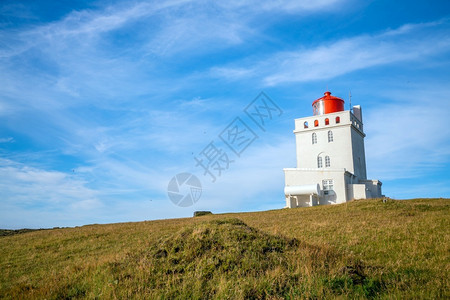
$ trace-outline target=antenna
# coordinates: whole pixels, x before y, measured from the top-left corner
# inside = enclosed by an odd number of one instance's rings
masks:
[[[351,97],[351,91],[349,91],[349,101],[350,111],[352,111],[351,99],[352,95]]]

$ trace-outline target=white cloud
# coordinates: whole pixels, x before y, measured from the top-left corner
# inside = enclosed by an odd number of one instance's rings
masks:
[[[53,204],[73,204],[90,199],[96,199],[98,192],[88,187],[86,181],[75,174],[65,173],[57,171],[49,171],[33,167],[7,159],[0,158],[1,165],[0,170],[0,189],[3,193],[2,200],[10,204],[13,203],[20,206],[28,204],[32,205]]]
[[[202,46],[211,48],[211,41],[218,41],[215,46],[240,43],[245,36],[255,34],[252,26],[246,24],[252,19],[258,17],[260,13],[273,13],[278,11],[291,13],[302,12],[313,13],[342,6],[344,0],[298,1],[231,1],[224,3],[213,4],[207,1],[182,1],[144,2],[112,6],[97,10],[91,10],[73,11],[61,20],[18,33],[10,34],[6,31],[0,32],[9,47],[1,47],[0,57],[9,57],[18,55],[34,47],[60,54],[64,51],[68,51],[72,54],[96,46],[101,34],[123,28],[129,23],[144,21],[143,28],[138,28],[147,34],[147,44],[144,48],[161,55],[174,52],[184,52],[186,48],[196,47],[197,52]],[[54,59],[66,60],[58,55]]]
[[[75,210],[91,210],[100,209],[103,205],[103,203],[99,200],[94,198],[92,199],[87,199],[79,201],[76,202],[71,204],[71,208]]]
[[[364,35],[328,42],[312,49],[304,48],[293,51],[283,51],[262,59],[259,57],[250,62],[250,66],[246,68],[240,63],[238,67],[230,66],[212,68],[210,73],[214,76],[237,80],[256,75],[266,85],[270,86],[292,82],[304,82],[329,79],[361,69],[401,62],[423,60],[430,56],[450,51],[450,39],[448,35],[448,20],[418,24],[407,24],[395,30],[391,30],[375,35]]]
[[[0,143],[10,143],[14,142],[14,138],[10,137],[6,137],[8,138],[0,138]]]
[[[447,124],[447,114],[450,109],[450,102],[446,95],[450,94],[450,90],[437,88],[436,86],[427,87],[420,85],[420,90],[412,89],[405,93],[405,91],[395,91],[389,90],[384,92],[390,92],[390,96],[399,102],[372,107],[365,114],[364,121],[367,125],[366,130],[367,135],[366,142],[368,171],[383,180],[399,180],[407,178],[417,178],[435,172],[450,163],[450,128]],[[441,100],[436,102],[436,98]]]
[[[296,0],[288,0],[266,1],[261,1],[249,0],[245,1],[235,0],[223,2],[220,5],[223,7],[235,10],[240,9],[246,9],[254,11],[267,11],[272,12],[282,11],[290,13],[296,13],[300,12],[305,13],[317,12],[318,11],[322,12],[335,9],[340,5],[349,1],[335,0],[304,0],[300,1]]]
[[[214,4],[204,1],[133,2],[92,10],[73,11],[62,19],[32,28],[26,27],[20,30],[10,31],[6,29],[0,31],[4,43],[0,47],[0,57],[2,61],[0,69],[0,80],[5,83],[0,88],[0,93],[11,98],[14,102],[6,102],[0,99],[0,114],[30,108],[43,110],[83,105],[114,106],[110,99],[122,103],[134,96],[167,94],[176,91],[189,84],[193,80],[192,75],[180,75],[166,74],[160,70],[158,63],[168,56],[186,57],[209,53],[237,45],[261,34],[261,25],[255,26],[255,21],[263,14],[276,12],[293,13],[299,10],[315,13],[329,7],[336,7],[346,1],[325,0],[323,1],[279,1],[275,2],[235,1],[225,4]],[[164,80],[167,75],[171,80]]]
[[[132,207],[139,203],[152,198],[159,199],[165,195],[168,180],[172,172],[164,170],[156,170],[133,161],[124,159],[116,160],[109,158],[95,162],[90,166],[81,166],[67,172],[56,171],[41,167],[32,166],[8,159],[0,158],[0,189],[2,193],[2,201],[0,201],[0,227],[37,227],[68,226],[81,225],[94,222],[111,222],[121,220],[140,220],[123,214],[116,208],[126,205]],[[145,219],[155,219],[161,217],[147,210]],[[26,219],[26,216],[35,216],[31,219]],[[129,211],[137,212],[130,207]],[[127,194],[127,199],[121,198]],[[145,214],[141,212],[140,217]]]

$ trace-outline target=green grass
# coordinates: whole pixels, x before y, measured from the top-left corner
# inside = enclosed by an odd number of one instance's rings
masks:
[[[137,298],[142,299],[205,298],[234,299],[363,298],[423,298],[427,299],[450,298],[450,243],[449,239],[450,203],[449,199],[417,199],[406,201],[361,200],[339,205],[277,210],[262,212],[214,215],[182,219],[86,226],[81,227],[35,231],[0,237],[0,298],[21,299],[70,299],[74,298],[105,299]]]

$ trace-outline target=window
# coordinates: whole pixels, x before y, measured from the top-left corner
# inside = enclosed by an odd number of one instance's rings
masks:
[[[325,167],[330,167],[330,157],[329,156],[325,156]]]
[[[308,128],[308,123],[306,120],[304,123],[304,128]]]
[[[318,127],[319,126],[319,122],[320,121],[316,120],[314,122],[314,127]]]
[[[333,142],[333,135],[332,131],[328,131],[328,142]]]
[[[325,120],[325,125],[329,125],[329,120],[327,117]]]
[[[322,168],[323,166],[322,159],[323,158],[319,156],[317,159],[318,168]]]
[[[326,195],[330,194],[331,191],[333,191],[333,180],[331,179],[327,179],[329,180],[323,180],[323,186],[324,194]]]
[[[316,144],[317,142],[317,137],[316,133],[313,133],[312,136],[312,144]]]
[[[340,118],[338,115],[335,120],[336,120],[336,124],[340,123]]]

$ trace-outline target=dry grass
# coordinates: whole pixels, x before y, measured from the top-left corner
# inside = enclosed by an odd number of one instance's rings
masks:
[[[0,298],[29,299],[93,298],[108,299],[139,298],[143,299],[168,298],[227,298],[231,299],[328,298],[333,297],[356,298],[449,298],[450,249],[449,236],[449,199],[418,199],[407,201],[362,200],[340,205],[269,211],[265,212],[202,216],[194,218],[90,226],[29,232],[0,238]]]

